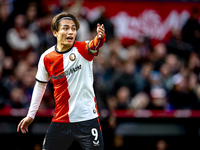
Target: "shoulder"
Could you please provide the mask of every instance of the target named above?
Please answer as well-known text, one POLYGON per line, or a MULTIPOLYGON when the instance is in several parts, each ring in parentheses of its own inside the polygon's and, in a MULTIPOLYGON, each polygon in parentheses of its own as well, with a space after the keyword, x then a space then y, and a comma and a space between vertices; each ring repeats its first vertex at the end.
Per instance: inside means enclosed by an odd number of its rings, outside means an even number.
POLYGON ((81 56, 88 61, 92 61, 94 57, 95 56, 91 55, 87 47, 87 43, 89 43, 89 41, 82 41, 84 42, 75 41, 74 47, 76 47, 81 56))
POLYGON ((75 47, 80 48, 78 47, 82 48, 80 47, 85 47, 89 41, 88 42, 86 41, 75 41, 74 46, 75 47))
POLYGON ((41 58, 43 58, 47 56, 49 54, 55 51, 55 45, 51 47, 44 52, 41 56, 41 58))
POLYGON ((55 51, 55 45, 53 46, 52 47, 48 49, 43 53, 42 54, 40 57, 39 62, 39 67, 41 65, 45 65, 43 64, 47 61, 50 54, 55 51))
POLYGON ((55 45, 51 47, 45 51, 42 55, 46 55, 54 51, 55 51, 55 45))

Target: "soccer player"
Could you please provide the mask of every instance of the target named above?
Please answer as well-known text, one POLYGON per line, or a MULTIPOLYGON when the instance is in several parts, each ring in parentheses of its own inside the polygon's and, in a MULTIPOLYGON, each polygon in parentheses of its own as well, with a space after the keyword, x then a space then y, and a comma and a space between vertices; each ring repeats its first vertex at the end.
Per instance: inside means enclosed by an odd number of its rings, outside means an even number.
POLYGON ((32 122, 40 104, 48 81, 52 79, 54 90, 55 106, 55 110, 53 118, 45 137, 43 148, 45 150, 67 150, 75 139, 78 141, 83 150, 103 150, 103 140, 101 128, 98 117, 99 115, 97 109, 96 100, 93 88, 93 59, 98 53, 99 48, 105 43, 105 32, 104 25, 97 24, 97 35, 93 40, 81 42, 75 41, 76 35, 80 25, 77 17, 70 13, 62 12, 54 17, 51 23, 51 27, 53 34, 57 39, 57 44, 50 48, 41 55, 38 66, 38 70, 36 76, 36 83, 33 92, 30 107, 27 116, 21 120, 17 128, 18 133, 21 129, 22 134, 28 132, 28 127, 32 122))

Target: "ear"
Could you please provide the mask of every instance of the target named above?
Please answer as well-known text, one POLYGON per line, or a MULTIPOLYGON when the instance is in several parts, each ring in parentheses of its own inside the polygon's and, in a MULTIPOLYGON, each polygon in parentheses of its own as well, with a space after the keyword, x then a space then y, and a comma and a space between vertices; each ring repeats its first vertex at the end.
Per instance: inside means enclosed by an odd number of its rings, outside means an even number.
POLYGON ((57 33, 57 31, 55 30, 53 30, 53 34, 56 38, 58 36, 57 33))

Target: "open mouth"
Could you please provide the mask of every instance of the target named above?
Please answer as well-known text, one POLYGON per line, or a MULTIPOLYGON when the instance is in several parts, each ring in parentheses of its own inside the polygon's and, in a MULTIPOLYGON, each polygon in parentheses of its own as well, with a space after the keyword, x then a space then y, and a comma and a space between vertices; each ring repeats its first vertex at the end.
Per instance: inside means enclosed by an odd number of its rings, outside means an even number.
POLYGON ((72 41, 73 39, 73 37, 67 37, 68 42, 69 41, 72 41))

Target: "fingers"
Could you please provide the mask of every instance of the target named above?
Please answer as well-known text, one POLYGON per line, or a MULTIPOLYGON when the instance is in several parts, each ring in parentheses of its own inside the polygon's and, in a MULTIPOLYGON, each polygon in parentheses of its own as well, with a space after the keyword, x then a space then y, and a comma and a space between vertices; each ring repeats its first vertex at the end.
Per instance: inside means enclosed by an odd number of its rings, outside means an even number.
POLYGON ((104 29, 104 24, 102 24, 101 27, 102 28, 104 29))
POLYGON ((28 127, 25 123, 25 121, 23 121, 21 127, 21 132, 24 133, 28 132, 27 126, 28 127))
POLYGON ((28 126, 26 125, 25 124, 24 118, 23 121, 22 119, 17 128, 17 133, 18 131, 19 133, 20 129, 23 134, 27 132, 28 132, 28 126))
POLYGON ((24 120, 25 119, 21 120, 17 128, 17 132, 19 132, 21 128, 22 124, 24 120))
POLYGON ((21 128, 21 132, 24 134, 28 132, 28 127, 26 126, 22 127, 21 128))
POLYGON ((105 32, 104 25, 102 24, 103 25, 98 24, 97 27, 97 31, 101 32, 105 32))
POLYGON ((103 23, 101 26, 98 22, 97 27, 97 33, 99 38, 103 38, 105 31, 103 23))
POLYGON ((26 129, 26 132, 28 132, 28 127, 24 128, 26 129))

